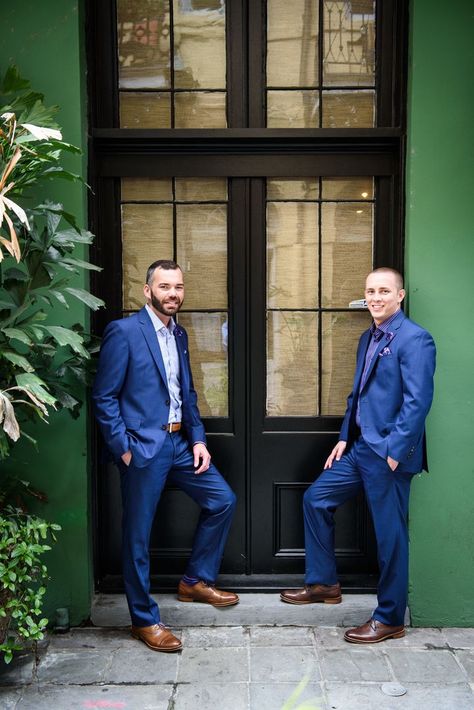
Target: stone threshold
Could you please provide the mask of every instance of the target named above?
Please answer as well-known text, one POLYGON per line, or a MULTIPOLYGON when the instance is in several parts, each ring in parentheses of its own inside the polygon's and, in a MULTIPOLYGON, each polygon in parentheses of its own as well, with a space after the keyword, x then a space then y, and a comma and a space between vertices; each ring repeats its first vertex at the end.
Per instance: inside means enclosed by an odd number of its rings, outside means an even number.
MULTIPOLYGON (((219 609, 202 603, 184 603, 177 600, 175 594, 158 594, 153 596, 159 605, 162 621, 172 627, 261 625, 266 626, 329 626, 334 627, 356 626, 366 622, 371 616, 377 602, 375 594, 345 594, 341 603, 336 605, 323 603, 304 605, 292 605, 281 602, 278 594, 254 593, 241 593, 239 605, 219 609)), ((130 621, 125 595, 100 593, 95 595, 92 606, 91 620, 94 625, 100 627, 120 627, 129 625, 130 621)), ((409 615, 407 610, 406 623, 409 624, 409 615)))

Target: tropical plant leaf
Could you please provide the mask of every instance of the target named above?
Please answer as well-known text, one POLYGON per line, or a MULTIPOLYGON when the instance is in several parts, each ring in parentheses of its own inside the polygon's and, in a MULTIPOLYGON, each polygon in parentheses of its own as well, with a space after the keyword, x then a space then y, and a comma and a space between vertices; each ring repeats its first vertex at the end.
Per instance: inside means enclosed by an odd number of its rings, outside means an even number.
POLYGON ((32 343, 30 338, 25 331, 21 330, 17 328, 3 328, 3 333, 10 339, 14 338, 23 343, 27 345, 31 345, 32 343))
POLYGON ((33 373, 18 374, 15 378, 18 386, 24 388, 29 393, 33 395, 41 402, 54 407, 56 400, 47 390, 47 386, 43 380, 33 373))
POLYGON ((61 265, 68 264, 74 267, 82 269, 98 271, 102 271, 102 268, 94 264, 78 259, 71 257, 66 257, 61 260, 61 265))
POLYGON ((3 427, 3 429, 6 433, 13 441, 17 441, 20 436, 20 429, 15 415, 14 408, 8 396, 0 390, 0 423, 3 427))
POLYGON ((89 292, 83 289, 70 287, 66 287, 64 290, 72 295, 84 303, 93 310, 96 310, 101 307, 105 305, 104 301, 96 297, 89 292))
POLYGON ((83 338, 77 333, 69 329, 62 326, 42 326, 46 332, 48 332, 60 346, 68 346, 72 348, 72 350, 80 354, 86 358, 90 357, 83 344, 83 338))
POLYGON ((26 373, 30 373, 34 372, 34 369, 30 363, 27 358, 14 351, 4 349, 0 351, 0 355, 13 364, 23 369, 26 373))

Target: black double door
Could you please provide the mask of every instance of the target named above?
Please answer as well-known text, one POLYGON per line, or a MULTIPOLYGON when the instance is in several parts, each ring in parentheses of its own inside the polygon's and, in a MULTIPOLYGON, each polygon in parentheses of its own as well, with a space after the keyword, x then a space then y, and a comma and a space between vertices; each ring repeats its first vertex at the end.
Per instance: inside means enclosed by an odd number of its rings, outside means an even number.
MULTIPOLYGON (((301 287, 300 278, 308 278, 306 261, 313 248, 309 244, 301 257, 299 206, 294 220, 289 222, 278 268, 274 270, 271 262, 276 256, 266 177, 236 177, 227 179, 227 254, 226 364, 228 377, 226 416, 204 416, 212 458, 237 495, 238 503, 221 570, 221 582, 243 589, 277 589, 282 585, 302 582, 304 571, 304 537, 302 503, 303 492, 319 473, 330 450, 336 441, 341 421, 341 404, 336 415, 328 412, 329 404, 321 405, 322 377, 326 384, 331 381, 321 363, 325 357, 321 340, 325 319, 335 315, 330 308, 322 308, 316 297, 314 308, 295 308, 290 294, 301 287), (289 305, 275 300, 274 293, 289 293, 289 305), (312 387, 319 401, 312 406, 312 387), (289 332, 280 324, 291 324, 289 332)), ((199 514, 197 506, 182 492, 167 486, 158 507, 150 547, 152 583, 154 591, 173 587, 185 568, 199 514)), ((106 592, 122 589, 120 563, 120 520, 121 512, 118 470, 111 464, 105 463, 99 438, 97 457, 97 514, 98 518, 97 569, 98 588, 106 592)), ((348 589, 372 588, 376 566, 372 528, 362 497, 342 507, 337 514, 336 548, 341 579, 348 589)), ((190 328, 190 352, 195 374, 201 365, 193 356, 194 334, 190 328)), ((212 302, 213 275, 201 285, 212 302)), ((314 226, 313 252, 321 248, 318 226, 314 226)), ((349 379, 355 351, 347 353, 349 379)), ((321 262, 315 266, 317 283, 321 281, 321 262)), ((189 328, 185 303, 182 322, 189 328)), ((362 332, 365 314, 359 314, 362 332)), ((337 372, 328 374, 337 382, 337 372)), ((326 370, 332 361, 326 358, 326 370)))

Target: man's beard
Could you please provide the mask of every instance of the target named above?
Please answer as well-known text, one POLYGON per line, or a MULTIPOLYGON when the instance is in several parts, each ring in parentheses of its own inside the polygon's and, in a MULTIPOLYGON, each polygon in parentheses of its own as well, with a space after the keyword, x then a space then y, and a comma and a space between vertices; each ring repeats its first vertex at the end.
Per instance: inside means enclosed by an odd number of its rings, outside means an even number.
POLYGON ((183 301, 176 300, 168 305, 167 307, 163 305, 163 302, 156 297, 151 290, 151 303, 155 310, 163 314, 163 315, 170 316, 177 312, 181 307, 183 301), (165 309, 172 307, 172 310, 169 312, 165 309))

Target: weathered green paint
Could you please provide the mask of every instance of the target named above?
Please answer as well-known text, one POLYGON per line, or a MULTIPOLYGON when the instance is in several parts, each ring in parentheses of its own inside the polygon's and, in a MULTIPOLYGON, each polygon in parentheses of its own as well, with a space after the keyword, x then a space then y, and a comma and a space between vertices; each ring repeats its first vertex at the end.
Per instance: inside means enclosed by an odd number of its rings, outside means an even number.
POLYGON ((407 176, 406 253, 410 315, 431 331, 437 343, 438 363, 435 384, 435 398, 427 426, 430 473, 417 478, 413 483, 410 519, 411 545, 410 605, 413 624, 419 626, 474 626, 474 465, 472 457, 474 385, 473 369, 474 337, 472 322, 474 307, 474 169, 474 95, 472 89, 474 70, 474 7, 471 0, 460 0, 450 5, 434 3, 430 0, 413 0, 411 10, 407 176))
MULTIPOLYGON (((37 512, 49 520, 60 523, 63 528, 57 544, 46 560, 51 578, 45 607, 50 616, 57 607, 69 607, 71 622, 77 624, 89 616, 92 584, 88 505, 88 463, 86 413, 85 408, 76 422, 65 413, 52 416, 49 426, 38 426, 34 432, 40 444, 38 454, 27 444, 18 447, 8 465, 48 494, 49 503, 36 507, 37 512)), ((15 63, 24 77, 31 81, 34 89, 44 93, 46 104, 61 106, 57 119, 62 128, 65 141, 86 149, 85 99, 84 30, 81 3, 71 0, 45 0, 41 3, 23 0, 17 3, 6 3, 2 9, 2 41, 0 47, 0 66, 3 73, 9 63, 15 63)), ((82 226, 87 227, 86 189, 78 185, 58 181, 45 187, 41 194, 62 203, 68 211, 74 213, 82 226)), ((58 312, 58 317, 70 323, 86 323, 87 316, 82 307, 74 305, 66 314, 58 312)), ((86 177, 86 155, 81 158, 71 157, 67 166, 86 177)))

